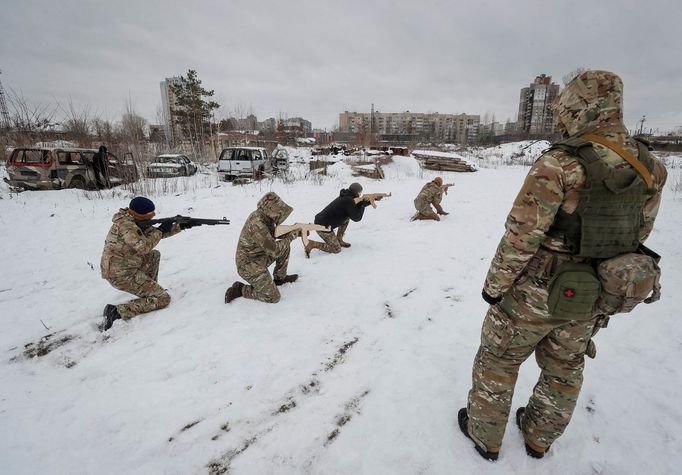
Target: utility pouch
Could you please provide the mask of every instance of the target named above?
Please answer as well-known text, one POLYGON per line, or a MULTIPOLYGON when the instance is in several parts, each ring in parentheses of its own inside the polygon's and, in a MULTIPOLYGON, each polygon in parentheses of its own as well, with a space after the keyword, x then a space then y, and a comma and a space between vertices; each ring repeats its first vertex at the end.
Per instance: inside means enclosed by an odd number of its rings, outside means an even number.
POLYGON ((601 284, 593 267, 583 263, 565 262, 559 266, 549 283, 548 311, 553 318, 563 320, 576 320, 583 321, 592 319, 594 315, 594 308, 601 292, 601 284))
POLYGON ((604 315, 613 315, 617 313, 627 313, 640 303, 652 303, 660 299, 660 281, 661 271, 658 265, 661 256, 640 244, 637 252, 623 254, 601 262, 596 269, 603 288, 603 291, 597 303, 597 313, 604 315))

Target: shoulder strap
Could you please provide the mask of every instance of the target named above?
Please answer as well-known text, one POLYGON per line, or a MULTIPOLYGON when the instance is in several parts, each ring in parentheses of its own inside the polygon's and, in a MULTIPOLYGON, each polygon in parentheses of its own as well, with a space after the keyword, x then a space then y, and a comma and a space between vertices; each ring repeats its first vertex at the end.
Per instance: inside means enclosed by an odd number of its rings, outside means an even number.
POLYGON ((578 137, 573 137, 557 143, 553 144, 551 148, 561 149, 578 159, 585 169, 587 182, 591 183, 594 179, 599 182, 608 176, 608 167, 600 158, 594 149, 593 143, 578 137))
POLYGON ((586 134, 582 138, 591 142, 598 143, 608 148, 617 154, 631 165, 642 177, 648 188, 653 188, 653 176, 644 164, 638 160, 631 154, 624 149, 619 145, 606 139, 605 137, 593 134, 586 134))

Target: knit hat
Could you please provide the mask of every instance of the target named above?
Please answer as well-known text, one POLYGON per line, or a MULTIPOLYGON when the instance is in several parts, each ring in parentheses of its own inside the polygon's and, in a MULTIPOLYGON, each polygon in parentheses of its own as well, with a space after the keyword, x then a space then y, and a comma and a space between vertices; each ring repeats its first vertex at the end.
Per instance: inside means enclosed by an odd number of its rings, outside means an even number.
POLYGON ((436 177, 433 181, 436 185, 441 186, 442 186, 443 182, 442 178, 440 177, 436 177))
POLYGON ((132 211, 141 216, 146 215, 155 211, 155 206, 153 202, 149 199, 145 197, 136 197, 131 200, 128 208, 132 211))
POLYGON ((356 195, 359 196, 361 193, 363 188, 362 187, 359 183, 352 183, 349 187, 348 189, 356 195))

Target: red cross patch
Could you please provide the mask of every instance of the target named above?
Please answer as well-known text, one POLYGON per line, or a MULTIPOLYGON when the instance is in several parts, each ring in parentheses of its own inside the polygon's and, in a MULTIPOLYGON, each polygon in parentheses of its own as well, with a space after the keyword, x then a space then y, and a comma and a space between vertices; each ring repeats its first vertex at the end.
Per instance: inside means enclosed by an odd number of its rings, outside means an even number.
POLYGON ((574 290, 569 288, 564 291, 564 296, 568 298, 571 298, 575 296, 575 292, 574 290))

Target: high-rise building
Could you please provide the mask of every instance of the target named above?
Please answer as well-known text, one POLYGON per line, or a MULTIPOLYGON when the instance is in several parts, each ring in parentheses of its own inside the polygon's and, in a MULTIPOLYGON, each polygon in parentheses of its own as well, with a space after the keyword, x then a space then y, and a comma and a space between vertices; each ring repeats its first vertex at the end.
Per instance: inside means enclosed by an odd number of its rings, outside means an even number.
POLYGON ((555 127, 553 121, 553 117, 550 106, 560 91, 560 86, 552 82, 552 77, 542 74, 535 78, 534 82, 527 87, 522 88, 520 94, 517 124, 517 130, 533 135, 551 134, 555 132, 555 127))
POLYGON ((176 97, 170 85, 182 85, 182 77, 173 76, 173 77, 164 79, 160 84, 162 105, 162 111, 164 124, 164 131, 168 142, 171 143, 179 138, 179 131, 176 125, 173 113, 176 109, 176 97))

